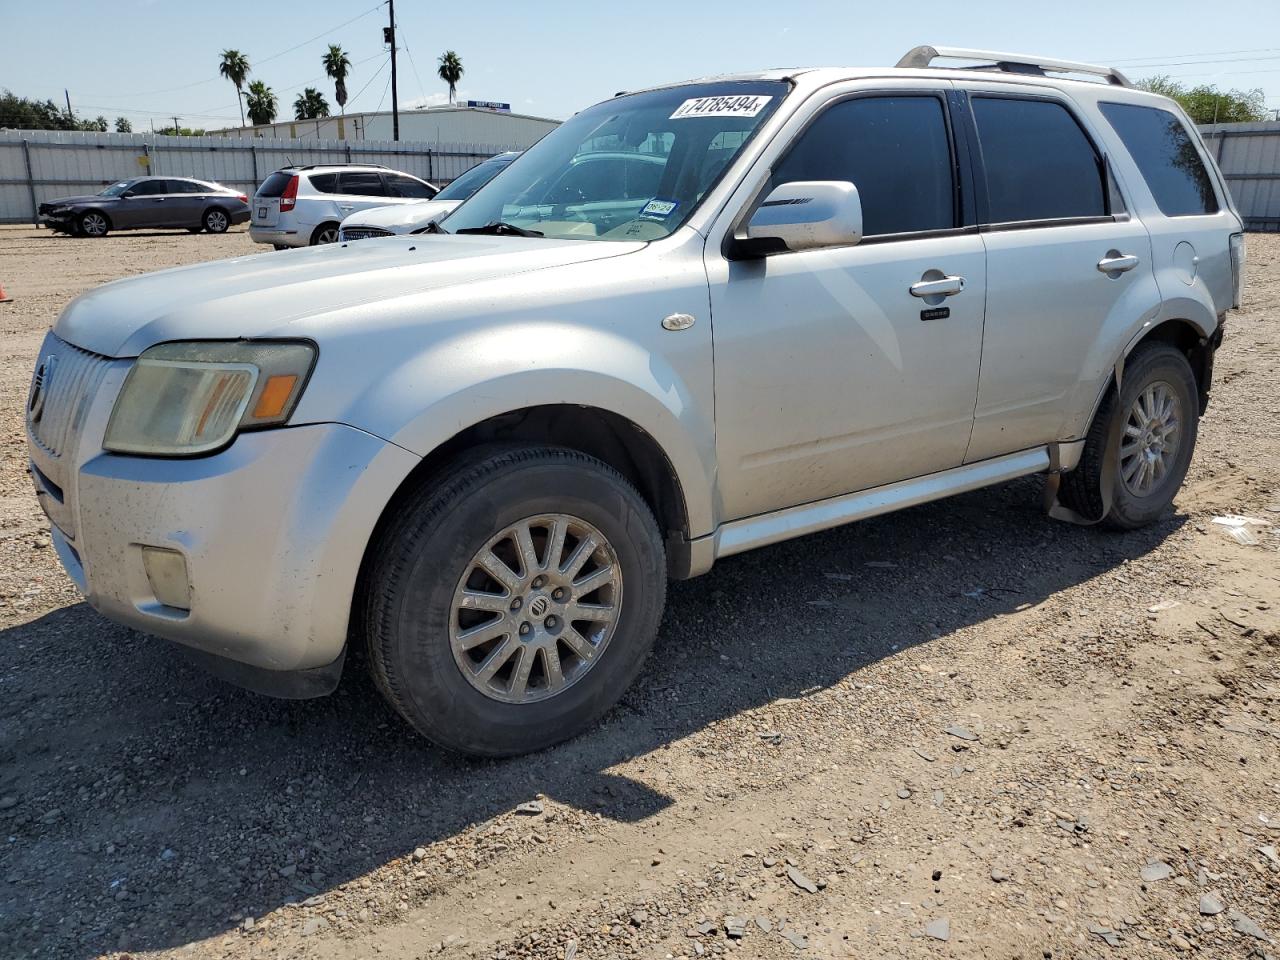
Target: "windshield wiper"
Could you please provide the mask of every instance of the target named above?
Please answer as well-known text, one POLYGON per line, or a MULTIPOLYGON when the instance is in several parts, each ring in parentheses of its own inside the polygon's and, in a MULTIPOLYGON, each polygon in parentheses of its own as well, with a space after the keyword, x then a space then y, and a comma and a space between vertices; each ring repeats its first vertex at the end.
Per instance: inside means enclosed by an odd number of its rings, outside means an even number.
POLYGON ((538 237, 544 237, 543 232, 526 229, 504 221, 493 221, 483 226, 463 228, 454 231, 455 234, 473 234, 503 236, 538 237))

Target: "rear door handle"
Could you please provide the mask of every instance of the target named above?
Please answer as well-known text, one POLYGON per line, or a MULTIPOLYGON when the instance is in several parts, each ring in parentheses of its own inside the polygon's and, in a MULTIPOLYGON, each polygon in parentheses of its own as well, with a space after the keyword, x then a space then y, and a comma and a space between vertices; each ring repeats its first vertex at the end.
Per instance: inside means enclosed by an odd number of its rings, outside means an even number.
POLYGON ((1134 255, 1121 254, 1116 251, 1112 251, 1097 263, 1097 270, 1110 275, 1123 273, 1131 270, 1138 266, 1140 262, 1139 258, 1134 255))
POLYGON ((912 296, 920 298, 952 296, 963 291, 965 287, 965 278, 957 276, 945 276, 939 279, 918 281, 909 287, 909 291, 912 296))

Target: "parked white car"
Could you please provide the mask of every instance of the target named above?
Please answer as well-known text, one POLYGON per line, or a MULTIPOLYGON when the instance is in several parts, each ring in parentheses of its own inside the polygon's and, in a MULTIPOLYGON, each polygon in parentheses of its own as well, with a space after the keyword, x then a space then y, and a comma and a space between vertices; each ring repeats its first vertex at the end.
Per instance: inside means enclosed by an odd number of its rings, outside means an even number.
POLYGON ((273 245, 277 249, 332 243, 338 240, 340 222, 351 213, 373 207, 416 203, 434 198, 439 191, 434 185, 409 174, 370 164, 328 164, 283 168, 271 174, 261 185, 253 198, 249 234, 255 242, 273 245))
POLYGON ((441 220, 508 166, 519 154, 518 150, 496 155, 474 166, 442 189, 433 199, 419 202, 369 208, 349 215, 340 224, 339 239, 344 242, 400 234, 422 233, 431 223, 441 220))
MULTIPOLYGON (((668 578, 691 578, 739 552, 1016 478, 1043 473, 1053 516, 1127 530, 1163 522, 1190 464, 1228 313, 1242 298, 1243 226, 1211 153, 1176 102, 1135 88, 1113 69, 995 52, 918 47, 892 68, 788 69, 678 83, 621 95, 571 116, 428 233, 183 267, 94 287, 65 309, 41 347, 25 413, 31 472, 61 562, 96 610, 123 624, 185 644, 224 677, 277 696, 318 696, 336 687, 351 643, 388 701, 420 732, 451 749, 492 756, 540 749, 582 731, 614 705, 641 670, 661 624, 668 578)), ((799 601, 757 581, 758 600, 733 611, 743 628, 799 601)), ((670 622, 667 655, 699 640, 697 623, 670 622)), ((778 562, 805 563, 801 545, 778 562)))

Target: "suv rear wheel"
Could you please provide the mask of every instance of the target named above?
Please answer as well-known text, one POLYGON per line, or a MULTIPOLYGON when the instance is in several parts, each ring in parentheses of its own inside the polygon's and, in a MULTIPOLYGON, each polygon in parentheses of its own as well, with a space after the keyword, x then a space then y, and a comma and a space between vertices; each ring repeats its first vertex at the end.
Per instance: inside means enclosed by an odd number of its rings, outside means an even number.
POLYGON ((1064 476, 1058 494, 1062 503, 1087 519, 1104 519, 1115 528, 1132 529, 1151 524, 1163 514, 1180 488, 1192 457, 1198 431, 1198 392, 1193 373, 1185 356, 1170 344, 1156 343, 1138 347, 1125 364, 1120 392, 1110 389, 1091 426, 1078 469, 1064 476), (1111 489, 1110 505, 1104 517, 1104 481, 1111 489))
POLYGON ((374 560, 366 580, 364 629, 375 680, 390 703, 420 732, 443 747, 473 755, 504 756, 542 749, 584 731, 614 705, 639 672, 655 638, 665 600, 666 580, 663 542, 651 510, 628 481, 606 464, 572 450, 550 447, 516 447, 465 462, 403 502, 372 548, 374 560))
POLYGON ((310 241, 310 245, 316 245, 333 243, 337 241, 339 237, 339 223, 330 222, 319 225, 312 234, 310 241))

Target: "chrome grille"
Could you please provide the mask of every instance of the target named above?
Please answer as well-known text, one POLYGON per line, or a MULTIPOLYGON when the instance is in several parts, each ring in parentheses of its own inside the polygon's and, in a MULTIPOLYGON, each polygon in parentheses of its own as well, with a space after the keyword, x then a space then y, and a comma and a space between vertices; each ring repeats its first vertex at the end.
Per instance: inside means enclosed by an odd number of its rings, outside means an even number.
POLYGON ((89 401, 96 392, 110 364, 110 359, 84 350, 51 336, 48 346, 39 359, 28 402, 27 415, 31 436, 44 451, 56 458, 62 455, 79 431, 89 401))
POLYGON ((390 236, 394 235, 392 231, 380 228, 361 226, 355 226, 340 229, 340 240, 348 241, 390 236))

